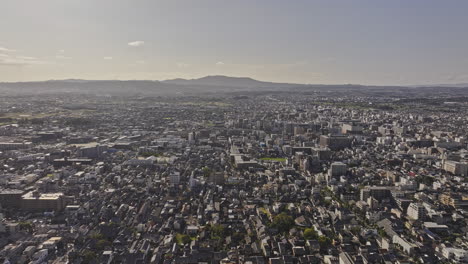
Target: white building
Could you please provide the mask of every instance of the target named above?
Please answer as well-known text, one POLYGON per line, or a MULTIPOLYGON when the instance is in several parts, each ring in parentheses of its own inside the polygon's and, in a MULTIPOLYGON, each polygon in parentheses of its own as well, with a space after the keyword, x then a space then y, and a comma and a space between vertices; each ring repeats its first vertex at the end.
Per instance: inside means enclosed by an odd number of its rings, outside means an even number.
POLYGON ((403 251, 407 253, 407 254, 411 254, 415 252, 413 251, 417 248, 416 245, 397 235, 394 235, 392 241, 395 244, 401 247, 403 251))
POLYGON ((426 210, 425 209, 423 205, 419 203, 411 203, 408 208, 407 211, 408 217, 414 220, 421 220, 424 218, 426 210))
POLYGON ((447 247, 442 249, 442 254, 445 258, 454 262, 455 263, 467 263, 468 261, 468 251, 463 249, 455 248, 447 248, 447 247))
POLYGON ((459 162, 455 161, 448 161, 448 160, 444 162, 443 167, 444 170, 450 172, 455 175, 466 176, 468 176, 468 164, 466 163, 459 162))

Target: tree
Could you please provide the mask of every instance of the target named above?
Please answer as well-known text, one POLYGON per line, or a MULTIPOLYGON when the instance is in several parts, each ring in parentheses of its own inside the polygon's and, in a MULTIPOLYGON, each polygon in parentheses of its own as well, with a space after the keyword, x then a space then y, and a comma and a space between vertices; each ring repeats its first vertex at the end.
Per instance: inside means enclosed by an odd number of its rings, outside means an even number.
POLYGON ((288 232, 294 225, 294 219, 289 215, 283 212, 273 218, 272 227, 273 227, 277 228, 279 232, 284 233, 288 232))
POLYGON ((20 230, 26 230, 28 232, 33 232, 33 226, 31 222, 20 222, 19 225, 20 230))
POLYGON ((361 232, 361 228, 358 226, 354 227, 352 227, 350 231, 355 235, 357 235, 361 232))
POLYGON ((419 183, 425 184, 427 186, 431 186, 433 184, 434 180, 434 178, 430 176, 424 175, 419 175, 421 176, 417 176, 415 179, 416 182, 419 183))
POLYGON ((306 228, 304 231, 304 238, 308 240, 316 239, 318 238, 318 234, 313 227, 309 228, 306 228))
POLYGON ((96 232, 95 232, 91 234, 90 233, 89 238, 97 240, 101 240, 105 238, 104 237, 103 234, 96 232))
POLYGON ((205 177, 209 177, 211 173, 212 172, 210 168, 206 167, 203 167, 202 171, 204 176, 205 177))
POLYGON ((224 227, 221 225, 218 224, 210 226, 211 236, 214 239, 224 239, 226 235, 226 231, 224 227))
POLYGON ((384 229, 378 229, 378 234, 382 237, 386 237, 387 235, 384 229))
POLYGON ((96 243, 96 247, 98 250, 102 250, 109 246, 111 246, 111 242, 109 242, 109 241, 105 239, 102 239, 100 240, 96 243))
POLYGON ((330 238, 325 236, 320 236, 318 239, 318 241, 320 245, 321 248, 329 248, 327 247, 331 246, 331 242, 332 242, 330 238))
POLYGON ((183 245, 187 244, 191 242, 191 238, 187 235, 183 234, 176 234, 176 240, 179 245, 183 245))
POLYGON ((233 238, 231 239, 237 243, 239 243, 244 240, 245 234, 246 233, 234 232, 231 237, 233 238))
POLYGON ((92 263, 97 257, 96 253, 90 250, 84 250, 81 256, 83 258, 83 262, 81 263, 89 264, 87 263, 92 263))

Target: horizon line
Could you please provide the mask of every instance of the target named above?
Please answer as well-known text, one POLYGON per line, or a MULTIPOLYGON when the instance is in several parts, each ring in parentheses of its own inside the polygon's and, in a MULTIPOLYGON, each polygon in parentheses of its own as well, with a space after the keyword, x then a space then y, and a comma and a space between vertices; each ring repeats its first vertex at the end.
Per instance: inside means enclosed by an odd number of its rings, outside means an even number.
POLYGON ((47 82, 84 81, 82 82, 103 81, 120 81, 124 82, 133 81, 161 82, 162 83, 175 80, 193 81, 209 77, 220 77, 240 79, 249 79, 258 82, 277 84, 304 85, 305 86, 316 85, 331 86, 335 85, 344 86, 382 86, 405 87, 429 87, 427 86, 435 87, 456 86, 460 85, 468 87, 468 83, 447 83, 443 84, 439 83, 425 84, 372 84, 350 83, 332 83, 328 84, 320 83, 307 83, 289 82, 285 82, 265 81, 246 76, 239 76, 217 75, 206 75, 196 78, 184 78, 178 77, 176 78, 159 80, 153 79, 87 79, 75 78, 53 79, 41 80, 19 81, 0 81, 0 84, 32 83, 47 82))

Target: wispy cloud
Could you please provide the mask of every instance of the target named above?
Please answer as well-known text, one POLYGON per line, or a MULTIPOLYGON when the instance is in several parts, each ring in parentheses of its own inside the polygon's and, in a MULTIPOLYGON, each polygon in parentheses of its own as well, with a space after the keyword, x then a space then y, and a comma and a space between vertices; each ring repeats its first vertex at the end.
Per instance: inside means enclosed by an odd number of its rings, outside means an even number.
POLYGON ((182 68, 186 68, 190 66, 189 64, 182 62, 180 62, 176 64, 178 66, 176 67, 182 68))
POLYGON ((68 60, 72 59, 72 57, 61 55, 56 55, 55 57, 58 59, 64 60, 68 60))
POLYGON ((16 50, 0 46, 0 66, 21 66, 38 65, 47 64, 48 62, 32 56, 27 56, 19 54, 16 50))
POLYGON ((107 56, 102 59, 107 60, 111 60, 114 58, 110 56, 107 56))
POLYGON ((56 59, 63 60, 69 60, 73 58, 69 56, 67 56, 65 54, 65 50, 61 49, 62 50, 58 50, 55 56, 56 59))
POLYGON ((220 61, 215 64, 217 65, 225 65, 225 63, 221 61, 220 61))
POLYGON ((129 42, 128 45, 132 47, 139 47, 144 45, 146 43, 143 41, 132 41, 134 42, 129 42))
POLYGON ((48 62, 33 57, 23 56, 1 56, 0 59, 0 65, 7 66, 23 66, 36 65, 40 65, 47 64, 48 62))
POLYGON ((138 60, 133 63, 129 64, 130 67, 137 67, 142 66, 146 64, 146 61, 142 60, 138 60))
POLYGON ((15 52, 15 50, 7 48, 0 46, 0 52, 8 53, 9 52, 15 52))
POLYGON ((16 56, 17 59, 28 60, 37 60, 37 59, 36 57, 26 56, 16 56))

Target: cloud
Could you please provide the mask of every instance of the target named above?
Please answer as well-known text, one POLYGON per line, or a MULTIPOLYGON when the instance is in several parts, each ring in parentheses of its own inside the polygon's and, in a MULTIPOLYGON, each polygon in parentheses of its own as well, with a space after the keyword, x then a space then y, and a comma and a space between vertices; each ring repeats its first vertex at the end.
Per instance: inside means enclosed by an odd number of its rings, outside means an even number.
POLYGON ((65 54, 65 50, 61 49, 62 50, 58 50, 55 56, 56 59, 63 60, 69 60, 73 58, 69 56, 67 56, 65 54))
POLYGON ((144 60, 138 60, 133 63, 129 64, 130 67, 138 67, 146 64, 146 61, 144 60))
POLYGON ((0 47, 0 52, 8 53, 9 52, 15 52, 15 50, 6 48, 1 46, 0 47))
POLYGON ((18 56, 15 58, 26 60, 37 60, 37 58, 28 56, 18 56))
POLYGON ((143 41, 132 41, 134 42, 129 42, 128 45, 132 47, 139 47, 144 45, 146 43, 143 41))
POLYGON ((110 56, 107 56, 102 59, 107 60, 111 60, 114 58, 110 56))
POLYGON ((190 66, 189 64, 182 62, 180 62, 176 64, 178 66, 176 67, 182 68, 186 68, 190 66))
POLYGON ((225 63, 221 61, 220 61, 215 64, 217 65, 225 65, 225 63))
POLYGON ((72 57, 61 55, 56 55, 57 60, 58 59, 67 60, 72 59, 72 57))
POLYGON ((22 66, 39 65, 46 64, 49 62, 36 58, 37 57, 28 56, 17 54, 17 51, 12 49, 7 48, 0 46, 0 66, 22 66))
POLYGON ((8 56, 1 56, 0 59, 0 65, 7 66, 21 66, 40 65, 47 64, 48 62, 46 61, 40 60, 36 58, 27 56, 16 56, 12 57, 8 56))

